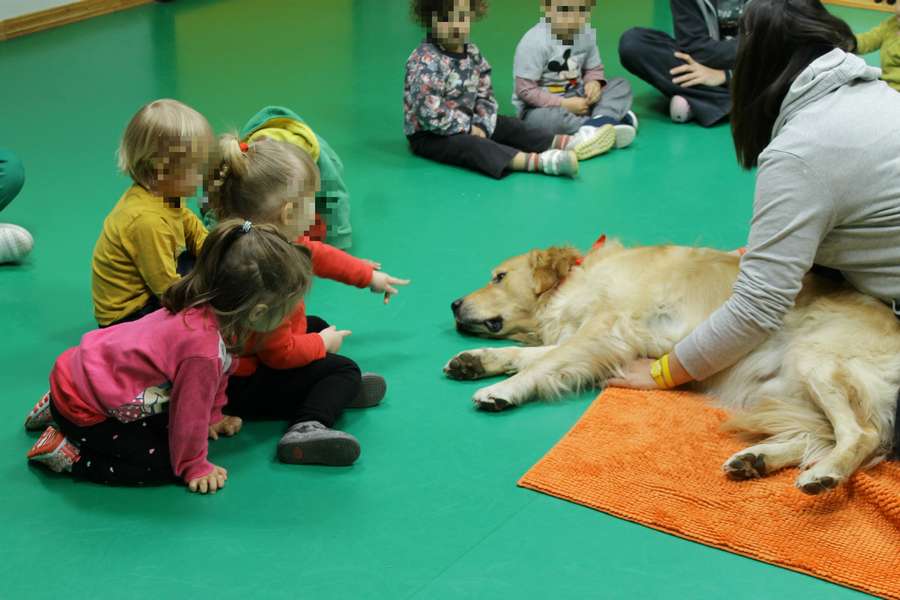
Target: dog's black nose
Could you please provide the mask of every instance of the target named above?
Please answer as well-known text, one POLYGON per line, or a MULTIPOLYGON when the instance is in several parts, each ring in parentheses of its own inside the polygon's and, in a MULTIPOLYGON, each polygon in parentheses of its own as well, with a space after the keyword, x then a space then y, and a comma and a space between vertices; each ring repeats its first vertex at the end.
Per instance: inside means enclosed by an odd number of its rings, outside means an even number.
POLYGON ((451 308, 454 315, 458 313, 460 308, 461 307, 463 303, 463 299, 457 299, 451 303, 451 308))

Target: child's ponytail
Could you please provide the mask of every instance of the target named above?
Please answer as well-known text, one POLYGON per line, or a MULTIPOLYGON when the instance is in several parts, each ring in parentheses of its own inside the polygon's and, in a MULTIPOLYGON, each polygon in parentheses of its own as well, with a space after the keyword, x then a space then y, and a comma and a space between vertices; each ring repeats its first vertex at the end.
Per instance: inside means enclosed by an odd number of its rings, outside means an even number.
POLYGON ((232 134, 226 134, 219 137, 218 148, 219 160, 208 177, 206 187, 209 209, 216 219, 239 218, 259 222, 274 222, 287 200, 288 191, 296 187, 313 193, 319 189, 319 170, 307 153, 290 143, 264 138, 245 144, 232 134))
POLYGON ((222 337, 232 350, 241 350, 251 332, 247 325, 250 313, 258 304, 265 304, 274 309, 293 299, 297 300, 308 291, 312 278, 312 266, 309 252, 305 247, 292 245, 273 225, 254 225, 247 221, 233 219, 220 224, 212 230, 203 245, 194 268, 189 274, 171 286, 164 294, 161 300, 163 306, 173 314, 207 304, 217 316, 222 337))

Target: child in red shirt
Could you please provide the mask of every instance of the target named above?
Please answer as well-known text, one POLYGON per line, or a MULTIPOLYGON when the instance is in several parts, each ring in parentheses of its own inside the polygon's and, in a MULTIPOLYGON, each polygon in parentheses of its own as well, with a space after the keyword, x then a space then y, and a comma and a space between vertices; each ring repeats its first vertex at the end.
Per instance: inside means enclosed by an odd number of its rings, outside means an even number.
MULTIPOLYGON (((228 413, 246 419, 287 420, 291 425, 278 444, 277 455, 282 462, 297 464, 351 465, 358 457, 361 449, 355 437, 332 428, 346 408, 362 408, 377 405, 386 393, 386 383, 382 377, 371 373, 362 375, 355 362, 337 353, 349 331, 340 331, 318 317, 307 317, 302 301, 290 317, 272 332, 250 340, 228 387, 228 413)), ((309 250, 315 275, 384 294, 385 304, 396 291, 395 286, 409 283, 377 270, 380 265, 355 258, 327 244, 309 240, 307 233, 315 221, 315 195, 320 186, 318 169, 307 154, 292 144, 267 138, 255 139, 248 144, 241 144, 235 136, 227 135, 220 139, 221 164, 211 178, 208 188, 209 206, 216 218, 241 218, 274 224, 288 237, 309 250)))

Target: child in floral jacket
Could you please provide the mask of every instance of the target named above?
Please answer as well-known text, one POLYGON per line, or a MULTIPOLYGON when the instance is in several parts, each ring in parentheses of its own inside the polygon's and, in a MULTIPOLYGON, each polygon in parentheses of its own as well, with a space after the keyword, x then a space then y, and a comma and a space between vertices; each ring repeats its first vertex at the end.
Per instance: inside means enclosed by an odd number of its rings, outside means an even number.
POLYGON ((404 131, 415 154, 440 162, 451 164, 482 172, 499 179, 509 171, 541 172, 546 174, 575 176, 579 158, 587 158, 592 140, 581 139, 576 136, 556 135, 544 129, 528 125, 517 119, 498 115, 498 104, 493 92, 490 66, 476 45, 468 41, 471 20, 485 13, 484 0, 455 0, 450 8, 442 0, 412 0, 413 14, 427 30, 427 37, 412 53, 407 63, 404 99, 404 131))

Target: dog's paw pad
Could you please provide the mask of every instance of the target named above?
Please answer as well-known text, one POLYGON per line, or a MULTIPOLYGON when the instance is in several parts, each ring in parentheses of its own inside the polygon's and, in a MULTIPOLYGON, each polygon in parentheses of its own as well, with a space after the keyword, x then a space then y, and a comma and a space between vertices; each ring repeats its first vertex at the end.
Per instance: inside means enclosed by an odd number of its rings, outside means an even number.
POLYGON ((486 374, 480 355, 470 352, 463 352, 451 359, 444 368, 444 372, 449 378, 460 380, 468 380, 477 379, 485 376, 486 374))
POLYGON ((798 479, 797 486, 803 493, 810 495, 816 495, 834 489, 840 482, 838 478, 830 476, 824 476, 820 477, 815 477, 808 481, 804 481, 802 477, 798 479))
POLYGON ((490 399, 474 401, 477 409, 488 412, 500 412, 508 409, 512 407, 512 404, 505 400, 497 398, 488 398, 490 399))
POLYGON ((758 478, 764 476, 767 472, 764 455, 748 453, 739 455, 732 458, 723 466, 724 470, 727 476, 734 480, 744 480, 758 478))

